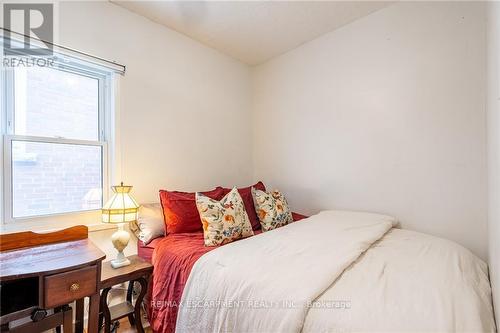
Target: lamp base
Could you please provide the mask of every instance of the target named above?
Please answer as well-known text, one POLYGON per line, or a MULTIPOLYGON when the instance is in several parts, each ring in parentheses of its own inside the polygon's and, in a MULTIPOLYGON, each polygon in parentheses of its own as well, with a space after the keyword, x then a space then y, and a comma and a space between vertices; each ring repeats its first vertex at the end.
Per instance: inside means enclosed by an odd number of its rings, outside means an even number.
POLYGON ((118 251, 116 259, 110 261, 113 268, 118 268, 130 265, 130 260, 124 255, 123 251, 128 244, 130 237, 128 232, 124 230, 124 225, 119 223, 119 228, 112 236, 112 242, 116 250, 118 251))
POLYGON ((126 257, 122 251, 118 252, 116 259, 110 261, 112 267, 116 269, 117 268, 123 267, 129 265, 130 265, 130 260, 126 257))
POLYGON ((111 266, 116 269, 117 268, 118 268, 130 265, 130 260, 126 258, 124 260, 114 259, 116 260, 111 260, 111 266))

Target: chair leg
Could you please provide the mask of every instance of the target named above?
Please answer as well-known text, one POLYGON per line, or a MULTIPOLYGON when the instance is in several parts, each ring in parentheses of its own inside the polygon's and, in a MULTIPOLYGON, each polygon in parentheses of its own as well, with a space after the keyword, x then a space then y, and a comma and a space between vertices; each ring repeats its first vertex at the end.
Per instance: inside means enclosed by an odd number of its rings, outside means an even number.
MULTIPOLYGON (((62 307, 55 307, 54 309, 54 313, 58 313, 58 312, 62 311, 62 307)), ((61 333, 61 326, 58 326, 55 328, 56 332, 57 333, 61 333)))
POLYGON ((75 313, 75 332, 78 333, 83 333, 84 331, 84 298, 76 300, 75 313))
POLYGON ((71 307, 67 306, 63 309, 63 325, 62 325, 64 333, 73 333, 73 312, 71 307))

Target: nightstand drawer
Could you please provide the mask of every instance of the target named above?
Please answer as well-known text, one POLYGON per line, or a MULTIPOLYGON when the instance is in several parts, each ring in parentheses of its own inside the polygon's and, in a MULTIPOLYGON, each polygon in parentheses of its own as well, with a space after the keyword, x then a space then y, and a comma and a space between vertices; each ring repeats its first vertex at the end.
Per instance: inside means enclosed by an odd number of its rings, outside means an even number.
POLYGON ((44 277, 44 308, 50 308, 69 303, 73 301, 97 292, 97 266, 91 266, 85 268, 44 277))

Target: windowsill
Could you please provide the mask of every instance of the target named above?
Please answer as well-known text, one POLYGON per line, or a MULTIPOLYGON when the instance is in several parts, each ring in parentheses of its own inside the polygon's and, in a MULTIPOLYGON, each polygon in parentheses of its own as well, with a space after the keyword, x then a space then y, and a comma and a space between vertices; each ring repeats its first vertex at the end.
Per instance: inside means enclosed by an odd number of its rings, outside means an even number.
MULTIPOLYGON (((8 224, 10 225, 2 225, 0 232, 0 234, 13 233, 17 232, 30 231, 38 233, 46 233, 68 228, 78 224, 73 225, 61 226, 46 226, 28 225, 24 224, 16 225, 8 224)), ((103 223, 92 224, 86 225, 89 233, 101 231, 106 230, 110 230, 117 229, 117 226, 115 224, 103 223)))
POLYGON ((66 215, 41 217, 28 220, 22 220, 0 224, 0 234, 26 231, 30 231, 38 233, 50 232, 67 228, 79 225, 84 225, 88 227, 89 233, 104 230, 110 230, 118 228, 115 224, 105 223, 100 222, 102 217, 100 210, 92 211, 66 215))
POLYGON ((98 224, 94 224, 88 225, 88 228, 89 232, 95 232, 104 230, 108 230, 117 229, 117 225, 116 224, 106 223, 96 223, 98 224))

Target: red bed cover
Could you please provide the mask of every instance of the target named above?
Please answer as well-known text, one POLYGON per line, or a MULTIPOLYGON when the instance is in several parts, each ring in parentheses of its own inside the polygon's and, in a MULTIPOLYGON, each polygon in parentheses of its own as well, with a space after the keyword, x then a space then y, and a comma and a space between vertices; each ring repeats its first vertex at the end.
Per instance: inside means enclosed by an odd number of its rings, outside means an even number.
MULTIPOLYGON (((148 315, 151 326, 154 332, 161 333, 167 333, 174 332, 179 304, 181 300, 184 287, 194 264, 202 255, 216 248, 216 247, 204 247, 203 232, 193 233, 171 234, 165 237, 156 239, 146 246, 142 245, 139 241, 138 255, 146 259, 150 260, 154 266, 154 271, 152 279, 152 285, 149 289, 150 294, 148 308, 148 315)), ((305 216, 293 213, 294 221, 297 221, 305 217, 305 216)), ((256 234, 261 232, 259 229, 256 234)))

